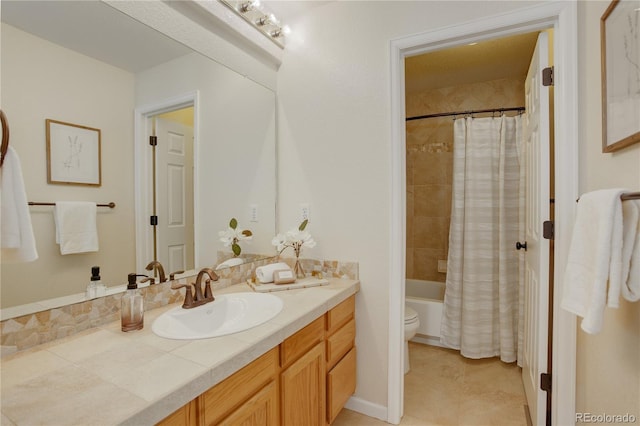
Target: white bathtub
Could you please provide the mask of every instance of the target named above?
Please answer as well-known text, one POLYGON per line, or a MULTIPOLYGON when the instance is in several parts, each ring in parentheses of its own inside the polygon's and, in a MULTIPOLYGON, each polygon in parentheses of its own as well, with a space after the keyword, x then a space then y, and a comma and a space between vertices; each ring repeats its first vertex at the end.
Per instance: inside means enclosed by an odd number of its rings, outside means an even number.
POLYGON ((438 346, 443 346, 440 342, 440 335, 441 321, 445 289, 445 283, 432 281, 406 279, 405 296, 405 304, 417 312, 420 323, 416 336, 410 341, 438 346))

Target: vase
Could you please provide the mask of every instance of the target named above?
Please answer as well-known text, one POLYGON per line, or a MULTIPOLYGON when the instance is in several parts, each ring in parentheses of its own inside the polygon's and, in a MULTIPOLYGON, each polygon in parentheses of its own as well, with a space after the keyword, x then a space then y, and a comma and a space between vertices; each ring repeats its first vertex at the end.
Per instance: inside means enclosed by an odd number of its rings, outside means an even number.
POLYGON ((300 260, 296 256, 296 260, 294 268, 294 274, 295 272, 297 278, 302 279, 300 278, 305 278, 305 273, 300 260))

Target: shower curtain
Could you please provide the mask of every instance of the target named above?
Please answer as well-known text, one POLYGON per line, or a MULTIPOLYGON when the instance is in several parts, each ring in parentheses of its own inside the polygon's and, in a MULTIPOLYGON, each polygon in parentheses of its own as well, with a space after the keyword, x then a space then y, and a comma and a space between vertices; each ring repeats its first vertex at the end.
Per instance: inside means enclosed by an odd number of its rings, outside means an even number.
POLYGON ((520 165, 521 117, 457 118, 454 123, 454 144, 453 189, 446 288, 441 330, 441 342, 445 345, 459 350, 463 356, 470 358, 498 357, 505 362, 517 361, 521 336, 522 311, 519 269, 520 256, 514 245, 519 239, 521 217, 520 212, 524 197, 521 187, 520 165))

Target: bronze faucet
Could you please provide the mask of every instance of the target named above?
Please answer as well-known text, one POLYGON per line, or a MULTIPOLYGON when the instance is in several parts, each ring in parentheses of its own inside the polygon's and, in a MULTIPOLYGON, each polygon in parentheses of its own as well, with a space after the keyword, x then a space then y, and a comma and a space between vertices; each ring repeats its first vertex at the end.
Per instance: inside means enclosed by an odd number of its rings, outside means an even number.
POLYGON ((147 265, 145 269, 149 271, 155 270, 158 273, 159 283, 162 283, 166 281, 166 279, 164 269, 162 265, 159 261, 155 260, 153 260, 147 265))
POLYGON ((174 284, 170 287, 173 289, 179 289, 185 287, 185 298, 182 307, 185 309, 193 308, 210 302, 214 300, 214 298, 210 284, 212 280, 216 282, 219 278, 215 272, 210 268, 203 268, 198 274, 195 283, 183 284, 174 284), (205 280, 204 291, 203 295, 202 282, 205 274, 209 277, 205 280), (195 289, 195 293, 192 289, 193 286, 195 289))

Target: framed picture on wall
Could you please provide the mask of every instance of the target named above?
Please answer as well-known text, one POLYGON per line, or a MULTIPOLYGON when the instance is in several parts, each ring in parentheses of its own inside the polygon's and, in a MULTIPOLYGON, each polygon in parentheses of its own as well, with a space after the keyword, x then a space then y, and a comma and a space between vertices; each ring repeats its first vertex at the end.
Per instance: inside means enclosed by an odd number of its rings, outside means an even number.
POLYGON ((601 58, 602 80, 603 153, 612 152, 640 142, 640 0, 613 0, 601 18, 601 58))
POLYGON ((50 119, 46 119, 47 172, 48 183, 97 186, 101 186, 101 130, 97 129, 50 119))

